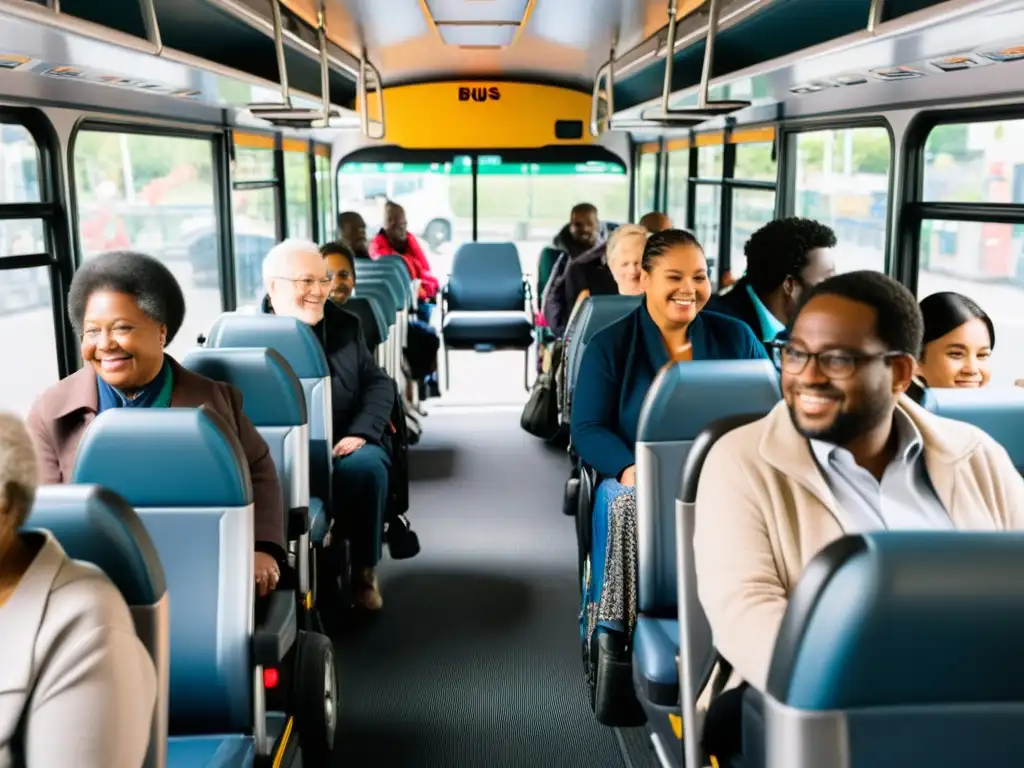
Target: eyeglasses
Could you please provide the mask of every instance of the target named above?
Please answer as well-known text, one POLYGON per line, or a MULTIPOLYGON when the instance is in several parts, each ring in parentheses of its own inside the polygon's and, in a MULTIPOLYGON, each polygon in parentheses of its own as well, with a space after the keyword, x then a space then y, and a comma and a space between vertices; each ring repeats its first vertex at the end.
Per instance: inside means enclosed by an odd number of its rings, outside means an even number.
POLYGON ((796 376, 803 372, 811 360, 815 359, 820 370, 827 377, 834 380, 841 380, 851 377, 862 364, 879 359, 888 360, 904 356, 902 352, 889 352, 870 355, 849 350, 828 350, 817 353, 812 353, 783 344, 779 344, 772 347, 773 358, 783 372, 796 376))
POLYGON ((331 277, 326 277, 322 279, 308 278, 290 278, 281 276, 277 276, 272 279, 277 279, 289 281, 303 290, 307 291, 318 285, 322 288, 329 288, 332 281, 331 277))

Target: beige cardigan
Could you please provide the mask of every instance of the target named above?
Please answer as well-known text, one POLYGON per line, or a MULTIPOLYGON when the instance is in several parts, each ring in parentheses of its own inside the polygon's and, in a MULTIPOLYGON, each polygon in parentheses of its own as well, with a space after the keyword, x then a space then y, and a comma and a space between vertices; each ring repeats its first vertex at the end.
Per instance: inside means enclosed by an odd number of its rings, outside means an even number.
MULTIPOLYGON (((784 402, 780 402, 765 418, 724 435, 710 451, 699 480, 694 541, 698 593, 712 629, 716 649, 735 667, 726 687, 733 687, 743 680, 763 691, 765 686, 775 641, 790 595, 808 561, 826 545, 844 535, 835 512, 837 505, 811 454, 809 442, 796 431, 784 402)), ((933 415, 903 396, 898 405, 915 423, 923 436, 925 465, 934 489, 957 529, 979 531, 1024 529, 1024 483, 1002 446, 976 427, 933 415)), ((708 694, 706 690, 697 706, 706 709, 708 694)))
POLYGON ((11 740, 20 720, 24 717, 23 748, 28 768, 140 768, 147 751, 156 696, 156 674, 151 658, 137 636, 124 598, 102 571, 92 565, 69 559, 57 541, 47 533, 41 549, 0 613, 0 768, 9 768, 13 760, 11 740))

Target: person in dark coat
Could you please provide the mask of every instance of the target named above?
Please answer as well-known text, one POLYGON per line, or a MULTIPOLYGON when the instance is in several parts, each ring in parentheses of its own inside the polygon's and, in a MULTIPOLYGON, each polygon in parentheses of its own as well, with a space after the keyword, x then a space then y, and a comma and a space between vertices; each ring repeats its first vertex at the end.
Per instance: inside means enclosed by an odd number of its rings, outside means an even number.
POLYGON ((356 258, 351 248, 342 241, 334 241, 319 247, 328 268, 328 275, 331 279, 329 298, 334 304, 357 317, 369 350, 373 356, 382 340, 380 331, 369 298, 354 298, 352 294, 356 283, 356 258))
POLYGON ((295 317, 310 326, 324 348, 331 376, 334 447, 334 516, 350 541, 353 572, 357 582, 356 602, 369 610, 378 610, 383 606, 375 569, 381 557, 383 529, 387 504, 390 461, 389 446, 390 418, 395 401, 395 388, 390 378, 375 362, 367 347, 358 318, 327 300, 331 282, 326 263, 315 243, 290 238, 268 252, 262 268, 267 294, 262 305, 265 312, 295 317))
POLYGON ((254 496, 255 538, 254 573, 260 596, 276 588, 286 557, 284 499, 274 462, 267 445, 243 412, 241 394, 232 385, 208 379, 183 368, 165 352, 182 325, 185 312, 185 298, 175 277, 160 261, 139 252, 110 252, 88 260, 76 271, 68 292, 68 316, 80 343, 84 367, 44 391, 32 406, 26 424, 39 456, 40 481, 45 484, 71 483, 78 446, 87 429, 99 413, 112 408, 209 408, 229 425, 247 457, 254 496))
POLYGON ((709 310, 731 316, 746 323, 761 341, 769 345, 782 337, 802 294, 836 272, 831 251, 837 243, 835 234, 829 227, 816 221, 802 218, 786 218, 770 222, 752 235, 744 246, 747 261, 745 276, 730 287, 728 291, 713 297, 707 305, 709 310))
POLYGON ((572 209, 569 223, 554 237, 553 246, 562 252, 553 267, 542 297, 542 313, 549 327, 556 336, 561 337, 564 333, 573 304, 567 303, 565 293, 565 280, 570 265, 579 259, 603 259, 607 232, 600 224, 597 207, 589 203, 579 203, 572 209))

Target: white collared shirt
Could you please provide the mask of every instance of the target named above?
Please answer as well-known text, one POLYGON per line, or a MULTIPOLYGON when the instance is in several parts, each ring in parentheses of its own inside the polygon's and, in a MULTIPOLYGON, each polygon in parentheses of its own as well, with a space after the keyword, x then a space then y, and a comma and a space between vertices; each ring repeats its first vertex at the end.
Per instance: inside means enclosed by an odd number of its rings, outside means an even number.
POLYGON ((886 468, 880 482, 868 471, 857 464, 852 454, 842 447, 818 440, 810 440, 812 453, 837 503, 840 524, 847 534, 880 530, 953 529, 952 521, 937 495, 927 473, 923 453, 923 442, 920 431, 909 417, 898 408, 894 412, 893 425, 897 432, 897 448, 894 458, 886 468))

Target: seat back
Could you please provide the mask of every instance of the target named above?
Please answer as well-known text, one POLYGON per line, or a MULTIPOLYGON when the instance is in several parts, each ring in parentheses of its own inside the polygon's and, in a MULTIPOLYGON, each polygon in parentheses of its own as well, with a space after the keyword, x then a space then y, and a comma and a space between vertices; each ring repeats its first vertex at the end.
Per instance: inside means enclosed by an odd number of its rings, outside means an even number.
POLYGON ((381 295, 385 293, 389 297, 392 314, 396 315, 406 308, 405 292, 397 284, 393 272, 360 276, 355 289, 357 296, 361 290, 365 291, 374 285, 382 287, 381 295))
MULTIPOLYGON (((761 418, 763 414, 741 414, 710 422, 700 431, 686 455, 678 490, 676 508, 676 549, 680 655, 679 660, 680 701, 685 743, 700 744, 702 735, 702 720, 695 707, 702 685, 714 663, 715 657, 711 628, 698 595, 693 542, 696 523, 696 499, 700 475, 709 452, 716 442, 729 431, 761 418)), ((696 768, 705 765, 702 754, 696 751, 694 755, 687 755, 686 768, 696 768)))
POLYGON ((537 277, 536 288, 536 297, 538 302, 540 301, 549 279, 555 264, 563 252, 559 249, 552 246, 545 246, 541 251, 538 257, 536 273, 537 277))
POLYGON ((305 394, 301 382, 284 358, 272 348, 248 348, 198 348, 189 351, 181 362, 184 367, 207 378, 231 384, 242 393, 244 412, 267 444, 274 460, 287 509, 309 508, 309 432, 305 394))
POLYGON ((666 366, 655 379, 645 399, 638 425, 636 452, 638 595, 638 611, 658 617, 674 617, 677 609, 677 594, 675 508, 683 464, 695 438, 706 425, 715 420, 742 413, 766 414, 780 398, 777 372, 769 360, 742 360, 738 361, 695 361, 666 366))
POLYGON ((371 352, 375 351, 377 346, 387 339, 387 325, 378 303, 371 298, 362 296, 352 296, 346 302, 343 308, 351 312, 360 318, 363 333, 371 352))
POLYGON ((101 413, 89 427, 79 447, 72 482, 103 486, 118 494, 134 507, 154 543, 164 568, 169 598, 173 605, 170 617, 170 667, 169 734, 251 733, 254 709, 251 653, 254 595, 253 557, 254 545, 253 498, 248 463, 238 440, 218 415, 206 409, 112 409, 101 413))
POLYGON ((515 245, 510 242, 469 242, 461 245, 455 253, 447 286, 448 311, 524 311, 526 295, 519 255, 515 245))
POLYGON ((397 321, 397 315, 401 308, 401 304, 397 301, 394 290, 388 286, 385 280, 378 278, 371 277, 366 279, 358 279, 353 295, 357 297, 365 297, 376 301, 380 306, 388 327, 394 326, 397 321))
POLYGON ((164 570, 158 552, 143 523, 130 504, 110 490, 94 485, 53 485, 39 487, 31 514, 22 530, 47 530, 55 537, 70 558, 90 563, 100 568, 119 590, 130 610, 137 634, 153 659, 157 680, 157 698, 149 747, 144 767, 161 768, 166 764, 170 650, 170 625, 169 602, 164 570))
POLYGON ((562 420, 568 424, 571 408, 572 398, 576 380, 585 349, 594 335, 626 315, 638 307, 643 297, 639 296, 609 295, 605 296, 589 296, 585 298, 570 320, 565 333, 565 364, 563 380, 563 393, 561 405, 562 420))
POLYGON ((1005 448, 1018 472, 1024 472, 1024 389, 1013 387, 1002 387, 991 386, 981 389, 925 389, 922 405, 936 415, 974 425, 985 432, 1005 448))
MULTIPOLYGON (((400 269, 400 273, 407 282, 411 283, 413 278, 404 259, 400 255, 394 254, 389 254, 374 259, 368 264, 391 264, 400 269)), ((359 264, 360 269, 367 265, 366 260, 362 260, 359 264)))
POLYGON ((1016 673, 1024 641, 1024 532, 887 531, 845 537, 830 544, 808 563, 790 599, 779 631, 767 680, 765 710, 767 764, 800 768, 828 765, 845 767, 915 765, 946 766, 1003 764, 1024 750, 1024 681, 1016 673))
POLYGON ((379 277, 390 280, 400 292, 403 306, 409 306, 412 300, 411 280, 404 264, 398 264, 393 260, 377 260, 361 266, 357 273, 357 281, 366 278, 379 277))
POLYGON ((309 446, 310 494, 319 498, 329 506, 331 498, 333 431, 330 373, 324 351, 311 328, 295 318, 266 314, 223 313, 213 324, 206 343, 206 348, 269 348, 278 353, 288 364, 301 383, 306 400, 309 446))

